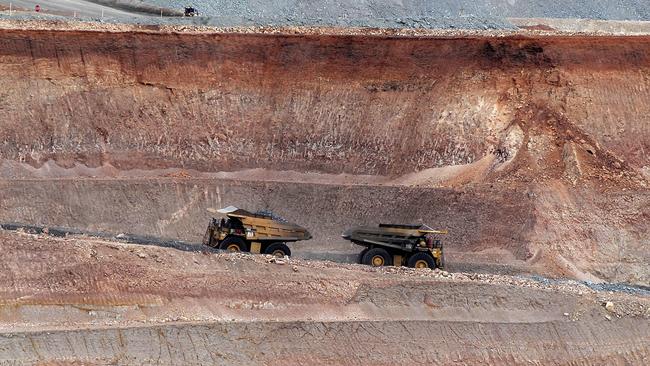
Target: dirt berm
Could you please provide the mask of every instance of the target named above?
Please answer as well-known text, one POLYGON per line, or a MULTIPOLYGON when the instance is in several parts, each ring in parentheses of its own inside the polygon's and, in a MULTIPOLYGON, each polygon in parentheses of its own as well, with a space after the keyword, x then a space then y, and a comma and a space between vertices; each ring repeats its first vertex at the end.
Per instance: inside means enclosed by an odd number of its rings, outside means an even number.
POLYGON ((351 252, 356 249, 338 238, 346 226, 383 221, 424 222, 451 230, 447 249, 483 263, 517 261, 548 275, 641 284, 650 284, 648 157, 650 146, 650 37, 545 34, 532 32, 500 35, 473 33, 441 36, 399 37, 371 29, 351 35, 285 30, 285 34, 249 34, 269 29, 217 30, 102 25, 83 30, 53 31, 42 25, 4 22, 0 34, 0 85, 0 112, 4 116, 0 132, 1 220, 172 237, 190 241, 201 236, 207 221, 206 207, 235 204, 251 210, 269 209, 313 230, 315 239, 295 249, 304 252, 351 252))
POLYGON ((129 365, 158 364, 226 364, 231 365, 272 364, 303 364, 384 365, 405 363, 519 365, 537 364, 552 365, 644 365, 650 357, 650 302, 647 291, 600 291, 572 281, 557 282, 514 277, 393 268, 375 269, 365 266, 278 259, 252 255, 190 252, 79 238, 56 238, 0 232, 0 363, 129 365))

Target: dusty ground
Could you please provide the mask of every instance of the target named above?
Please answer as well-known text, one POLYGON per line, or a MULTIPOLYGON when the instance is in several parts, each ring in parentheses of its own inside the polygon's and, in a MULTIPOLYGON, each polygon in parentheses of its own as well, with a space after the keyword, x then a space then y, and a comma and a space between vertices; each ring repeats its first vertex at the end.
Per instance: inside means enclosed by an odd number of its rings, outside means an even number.
POLYGON ((515 277, 393 268, 382 269, 293 259, 275 263, 263 256, 190 252, 79 238, 58 239, 18 233, 0 232, 0 257, 4 265, 0 271, 0 361, 141 364, 179 363, 278 364, 385 364, 406 362, 522 364, 645 364, 650 356, 650 299, 647 292, 597 291, 576 282, 551 282, 515 277))

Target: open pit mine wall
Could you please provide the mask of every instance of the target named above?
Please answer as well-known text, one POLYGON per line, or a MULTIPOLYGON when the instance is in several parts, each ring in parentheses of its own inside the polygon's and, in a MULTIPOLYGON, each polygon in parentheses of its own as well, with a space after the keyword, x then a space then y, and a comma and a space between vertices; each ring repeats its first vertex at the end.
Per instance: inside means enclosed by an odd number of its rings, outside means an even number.
POLYGON ((90 360, 100 363, 139 364, 171 364, 198 365, 220 363, 239 365, 262 364, 271 365, 298 364, 381 365, 398 364, 409 361, 414 363, 484 365, 528 365, 533 364, 556 365, 643 364, 648 356, 647 342, 648 332, 643 322, 626 319, 614 323, 603 320, 599 323, 571 322, 492 323, 488 322, 448 321, 296 322, 237 322, 200 325, 184 324, 147 327, 35 331, 18 334, 0 334, 0 359, 19 359, 31 363, 47 360, 66 360, 75 359, 90 360), (560 343, 564 345, 549 353, 549 344, 560 343), (417 342, 412 339, 426 339, 430 342, 417 342), (300 343, 286 340, 300 338, 300 343), (381 343, 391 347, 376 347, 381 343), (622 346, 621 339, 628 340, 622 346))
MULTIPOLYGON (((272 35, 68 32, 0 30, 0 158, 38 167, 54 160, 61 168, 82 165, 124 170, 174 167, 213 171, 253 168, 339 173, 399 175, 427 168, 474 162, 507 146, 508 127, 527 110, 543 110, 564 120, 588 139, 597 153, 610 152, 638 171, 649 165, 650 129, 650 37, 442 38, 400 38, 352 36, 286 36, 272 35)), ((648 284, 648 190, 612 189, 606 194, 583 188, 567 189, 567 184, 529 183, 564 164, 558 152, 563 150, 563 140, 541 137, 520 145, 532 161, 537 153, 542 162, 534 167, 520 165, 506 184, 489 179, 481 184, 440 188, 373 187, 200 180, 5 180, 0 183, 0 220, 171 237, 198 242, 209 219, 205 208, 233 204, 252 209, 270 209, 312 230, 315 240, 294 247, 297 251, 355 250, 338 236, 349 225, 420 220, 450 230, 448 249, 479 252, 488 248, 506 249, 519 259, 548 257, 608 280, 648 284)), ((11 179, 15 171, 3 165, 0 176, 11 179)))
MULTIPOLYGON (((424 222, 450 231, 442 238, 449 252, 484 252, 477 256, 494 258, 493 250, 506 250, 519 260, 541 257, 555 259, 561 257, 582 271, 610 281, 646 284, 650 281, 647 265, 650 261, 650 254, 646 248, 650 215, 650 191, 629 191, 595 195, 592 190, 579 189, 555 191, 552 187, 508 187, 484 185, 456 189, 438 188, 359 186, 201 179, 111 179, 105 180, 89 179, 71 180, 0 180, 0 222, 16 222, 67 227, 118 234, 123 232, 200 242, 211 217, 206 208, 232 205, 253 209, 268 209, 285 218, 308 228, 314 239, 291 245, 293 253, 304 257, 338 259, 341 253, 358 253, 361 248, 342 239, 339 235, 352 225, 375 225, 380 222, 424 222)), ((576 276, 574 272, 560 272, 565 276, 576 276)))
POLYGON ((60 180, 0 181, 0 221, 12 221, 77 228, 114 233, 124 232, 181 239, 200 243, 212 215, 205 209, 230 205, 255 209, 269 209, 284 218, 308 228, 313 236, 313 240, 292 245, 294 252, 317 251, 362 249, 340 238, 341 233, 352 225, 382 222, 409 222, 419 220, 451 231, 445 240, 454 244, 452 249, 471 251, 493 246, 495 242, 524 259, 528 252, 521 242, 526 242, 535 222, 534 203, 523 190, 507 192, 518 203, 508 204, 503 202, 500 191, 486 189, 466 192, 447 189, 421 189, 401 187, 339 186, 334 185, 207 180, 60 180))
POLYGON ((211 171, 258 167, 358 174, 399 174, 428 168, 474 162, 495 150, 518 109, 534 104, 561 114, 605 148, 638 169, 650 165, 650 53, 650 37, 444 38, 399 38, 359 36, 281 36, 277 35, 122 33, 1 30, 0 43, 0 110, 4 122, 0 135, 1 157, 18 160, 37 166, 50 159, 66 167, 78 162, 91 166, 110 164, 118 169, 180 167, 211 171))

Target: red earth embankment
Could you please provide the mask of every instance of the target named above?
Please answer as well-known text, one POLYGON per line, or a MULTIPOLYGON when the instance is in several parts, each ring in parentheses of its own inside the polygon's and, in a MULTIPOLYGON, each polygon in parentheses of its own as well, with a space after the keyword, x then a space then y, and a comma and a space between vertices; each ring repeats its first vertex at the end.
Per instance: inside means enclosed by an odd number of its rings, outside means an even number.
POLYGON ((258 167, 390 175, 428 168, 474 162, 496 149, 521 108, 544 108, 563 115, 574 126, 637 169, 648 165, 650 142, 649 97, 650 37, 634 37, 462 39, 404 39, 354 36, 282 36, 219 34, 179 34, 19 31, 3 30, 0 42, 0 79, 5 87, 0 96, 0 108, 6 116, 1 134, 3 157, 38 165, 52 158, 64 166, 78 161, 93 166, 109 163, 118 168, 189 167, 210 171, 258 167))
MULTIPOLYGON (((519 260, 545 268, 548 274, 648 284, 648 178, 650 139, 650 37, 583 36, 412 38, 320 35, 190 34, 155 32, 30 31, 0 30, 0 106, 3 128, 0 132, 1 177, 6 177, 2 220, 54 224, 195 238, 202 234, 203 208, 214 203, 250 205, 249 209, 270 209, 307 223, 316 235, 310 246, 326 251, 337 247, 334 240, 346 226, 383 220, 420 221, 453 229, 449 249, 472 253, 482 261, 504 250, 519 260), (169 186, 150 176, 162 168, 187 169, 197 175, 264 167, 269 174, 247 179, 240 193, 222 194, 219 182, 172 181, 169 186), (295 174, 322 174, 364 174, 364 186, 281 184, 285 171, 295 174), (93 180, 75 184, 80 171, 103 178, 128 174, 147 178, 133 182, 93 180), (382 184, 412 187, 403 190, 372 184, 373 175, 382 184), (63 176, 68 180, 51 182, 42 179, 63 176), (256 185, 272 178, 280 183, 256 185)), ((331 183, 326 175, 317 183, 331 183)))

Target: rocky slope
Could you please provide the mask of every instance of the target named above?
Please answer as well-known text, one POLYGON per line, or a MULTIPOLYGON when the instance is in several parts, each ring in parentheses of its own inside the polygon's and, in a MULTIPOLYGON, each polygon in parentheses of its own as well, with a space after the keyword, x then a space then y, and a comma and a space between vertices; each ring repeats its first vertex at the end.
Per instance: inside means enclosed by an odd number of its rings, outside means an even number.
POLYGON ((109 163, 119 169, 179 166, 215 171, 259 167, 367 174, 391 174, 474 162, 495 151, 517 119, 532 118, 537 123, 555 124, 561 114, 564 126, 580 137, 605 149, 639 169, 647 167, 650 133, 646 119, 647 71, 650 62, 645 52, 650 42, 646 37, 545 38, 537 39, 399 39, 364 37, 311 37, 236 35, 160 35, 153 33, 122 33, 2 31, 2 81, 13 88, 0 94, 0 107, 7 115, 2 147, 3 157, 40 165, 51 159, 68 166, 76 162, 94 166, 109 163))
POLYGON ((302 364, 341 364, 352 365, 420 362, 478 364, 643 364, 650 356, 650 303, 647 291, 611 287, 606 292, 573 281, 556 282, 540 279, 395 268, 375 269, 363 266, 292 260, 274 260, 261 256, 191 252, 80 238, 59 238, 0 232, 0 318, 0 363, 127 364, 302 364))
POLYGON ((421 221, 451 229, 447 249, 486 261, 517 260, 553 276, 648 284, 648 179, 650 140, 648 98, 650 65, 648 36, 573 36, 529 33, 492 36, 477 34, 411 37, 318 34, 318 30, 296 35, 177 31, 121 27, 110 32, 3 29, 0 41, 0 80, 11 87, 0 91, 0 110, 5 116, 0 136, 2 186, 0 220, 156 235, 191 240, 202 236, 207 207, 235 204, 252 209, 269 209, 307 226, 315 233, 314 240, 305 244, 306 251, 355 251, 338 237, 350 225, 391 221, 421 221))

